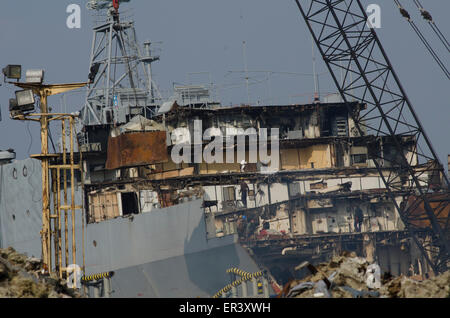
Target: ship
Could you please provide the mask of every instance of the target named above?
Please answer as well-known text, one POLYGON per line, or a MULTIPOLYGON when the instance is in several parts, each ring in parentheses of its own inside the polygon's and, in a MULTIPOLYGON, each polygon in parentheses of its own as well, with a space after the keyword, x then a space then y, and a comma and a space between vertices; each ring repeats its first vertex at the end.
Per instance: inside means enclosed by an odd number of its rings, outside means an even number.
MULTIPOLYGON (((437 206, 446 201, 445 176, 437 161, 419 162, 416 136, 412 134, 375 136, 360 126, 361 118, 371 105, 357 100, 344 100, 340 94, 317 96, 308 104, 224 106, 214 99, 210 87, 203 85, 175 86, 173 97, 163 98, 152 77, 152 65, 161 58, 152 54, 151 43, 138 44, 133 22, 120 15, 118 1, 89 1, 88 7, 102 14, 104 19, 94 27, 85 105, 75 114, 48 114, 51 119, 60 118, 64 121, 58 152, 41 154, 25 160, 16 160, 13 150, 0 152, 0 247, 13 247, 20 252, 43 259, 49 270, 71 279, 92 298, 101 295, 96 283, 102 284, 102 297, 202 297, 248 295, 241 282, 229 285, 231 277, 261 277, 267 291, 250 290, 259 297, 277 294, 288 280, 307 274, 294 268, 303 261, 319 262, 345 251, 353 251, 380 265, 382 270, 397 275, 401 274, 426 276, 434 271, 431 253, 423 253, 423 245, 431 246, 436 237, 432 235, 424 206, 417 203, 411 193, 414 185, 407 173, 399 168, 399 158, 405 156, 422 182, 434 190, 429 199, 437 206), (409 221, 398 210, 407 208, 414 220, 415 232, 412 238, 409 221), (386 179, 395 186, 394 191, 386 187, 386 179)), ((35 109, 12 106, 12 118, 22 120, 30 115, 35 109)), ((43 82, 34 83, 30 73, 28 84, 16 84, 37 91, 43 82)), ((448 204, 440 209, 438 222, 448 218, 448 204)))

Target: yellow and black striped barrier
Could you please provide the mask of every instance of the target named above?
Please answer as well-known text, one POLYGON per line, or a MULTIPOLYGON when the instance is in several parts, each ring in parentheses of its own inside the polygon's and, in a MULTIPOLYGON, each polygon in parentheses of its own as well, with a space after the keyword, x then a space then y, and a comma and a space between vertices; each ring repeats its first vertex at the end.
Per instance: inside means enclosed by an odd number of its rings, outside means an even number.
POLYGON ((257 285, 257 291, 259 295, 263 294, 263 286, 262 282, 258 282, 257 285))
POLYGON ((241 270, 237 268, 231 268, 226 271, 228 273, 233 273, 238 275, 242 277, 243 278, 247 278, 249 279, 261 277, 263 274, 262 270, 254 273, 251 273, 241 270))
POLYGON ((81 277, 81 281, 84 282, 88 282, 97 280, 105 278, 109 278, 113 276, 114 272, 103 272, 105 273, 94 274, 86 276, 81 277))
POLYGON ((229 284, 222 289, 213 296, 213 298, 218 298, 223 294, 229 291, 234 287, 236 287, 243 283, 245 281, 249 279, 245 279, 241 278, 241 279, 235 281, 229 284))
MULTIPOLYGON (((226 271, 228 273, 233 273, 238 275, 242 277, 241 278, 227 285, 219 291, 212 297, 214 298, 218 298, 224 294, 225 293, 229 291, 234 287, 236 287, 254 278, 262 277, 263 273, 262 271, 261 271, 253 273, 248 273, 250 272, 243 271, 237 268, 231 268, 226 271)), ((259 292, 259 286, 260 282, 258 285, 258 294, 259 292)))

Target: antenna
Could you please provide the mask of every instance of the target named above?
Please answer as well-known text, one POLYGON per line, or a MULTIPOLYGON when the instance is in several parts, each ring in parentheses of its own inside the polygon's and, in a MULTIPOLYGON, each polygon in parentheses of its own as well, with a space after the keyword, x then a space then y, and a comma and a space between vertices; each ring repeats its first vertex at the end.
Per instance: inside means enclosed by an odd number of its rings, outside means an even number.
MULTIPOLYGON (((147 40, 143 43, 146 56, 146 57, 142 59, 142 60, 145 64, 147 68, 147 74, 146 74, 148 78, 148 88, 150 92, 151 99, 151 103, 155 102, 154 90, 156 89, 158 92, 158 88, 154 85, 152 73, 152 63, 160 60, 160 56, 152 56, 151 47, 152 42, 151 42, 147 40)), ((160 95, 160 92, 157 93, 160 95)))
POLYGON ((316 70, 316 66, 315 49, 315 45, 314 40, 311 36, 312 46, 312 57, 313 71, 314 89, 314 102, 316 103, 320 102, 319 91, 319 87, 318 76, 316 70))
POLYGON ((248 101, 248 105, 250 105, 249 87, 249 82, 248 69, 247 65, 246 48, 246 41, 243 41, 243 49, 244 67, 246 83, 247 95, 248 101))

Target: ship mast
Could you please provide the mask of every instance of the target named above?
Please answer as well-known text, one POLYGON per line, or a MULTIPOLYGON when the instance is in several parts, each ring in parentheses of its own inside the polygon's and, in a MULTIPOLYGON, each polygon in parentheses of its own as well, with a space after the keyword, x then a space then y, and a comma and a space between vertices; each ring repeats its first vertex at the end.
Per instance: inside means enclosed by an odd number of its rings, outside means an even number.
MULTIPOLYGON (((151 56, 149 41, 145 43, 142 49, 138 43, 134 25, 134 21, 126 21, 125 13, 120 11, 120 4, 129 0, 120 0, 109 1, 91 0, 87 5, 88 9, 101 16, 102 22, 97 24, 93 29, 93 35, 89 71, 91 84, 87 91, 85 105, 81 113, 82 122, 85 126, 108 125, 118 125, 128 122, 128 120, 136 115, 140 115, 150 118, 156 113, 161 96, 152 81, 151 64, 159 60, 159 56, 151 56), (155 97, 154 91, 159 94, 155 97)), ((89 138, 85 137, 87 144, 89 138)))

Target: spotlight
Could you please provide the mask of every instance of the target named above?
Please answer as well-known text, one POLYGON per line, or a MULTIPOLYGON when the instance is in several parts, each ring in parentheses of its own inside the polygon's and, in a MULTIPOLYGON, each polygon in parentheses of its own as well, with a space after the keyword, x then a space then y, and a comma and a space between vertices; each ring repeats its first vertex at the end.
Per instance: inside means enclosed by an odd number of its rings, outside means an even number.
POLYGON ((27 70, 26 73, 26 81, 27 83, 38 84, 42 84, 42 83, 44 79, 44 70, 27 70))
POLYGON ((10 79, 15 79, 19 80, 21 77, 21 65, 8 65, 2 70, 5 77, 9 78, 10 79))

